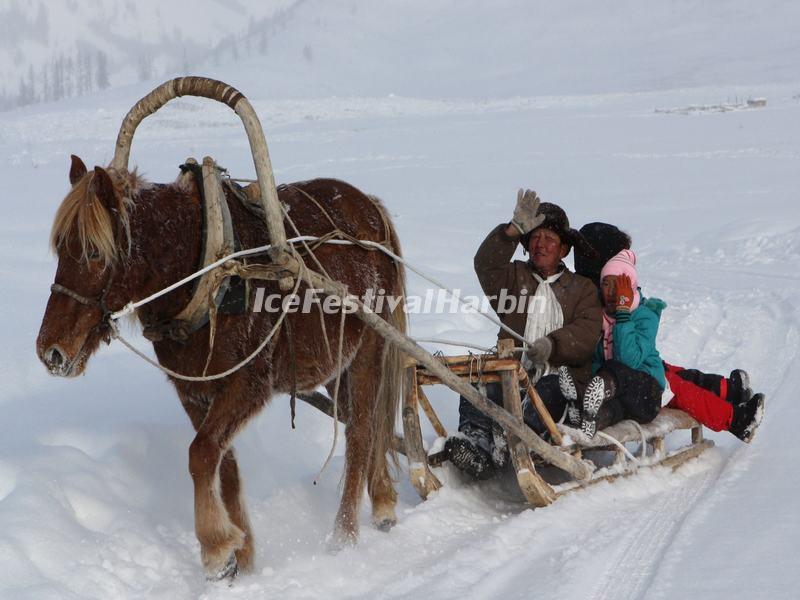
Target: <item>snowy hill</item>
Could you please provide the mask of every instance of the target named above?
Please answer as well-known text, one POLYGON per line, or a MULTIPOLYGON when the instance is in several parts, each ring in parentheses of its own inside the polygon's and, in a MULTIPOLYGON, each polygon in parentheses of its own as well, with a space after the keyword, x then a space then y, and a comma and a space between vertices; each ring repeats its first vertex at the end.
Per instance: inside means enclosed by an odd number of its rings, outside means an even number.
MULTIPOLYGON (((642 91, 713 85, 737 85, 794 81, 800 50, 794 30, 800 19, 800 6, 791 2, 705 2, 701 0, 594 2, 590 1, 508 0, 488 3, 475 0, 405 0, 369 2, 310 0, 294 8, 286 28, 277 33, 266 56, 244 66, 264 73, 255 83, 269 96, 384 95, 485 98, 642 91), (300 50, 308 45, 314 60, 305 60, 300 50)), ((230 74, 229 67, 214 70, 217 74, 230 74)))
POLYGON ((111 86, 146 80, 153 82, 188 72, 213 73, 258 95, 271 97, 384 96, 485 98, 644 91, 715 85, 736 86, 793 81, 800 50, 794 30, 800 19, 800 8, 795 2, 704 2, 700 0, 595 2, 576 0, 565 2, 509 0, 488 3, 471 0, 386 0, 378 3, 346 0, 197 1, 188 9, 182 4, 145 0, 140 2, 0 0, 0 95, 11 105, 21 91, 40 99, 58 99, 97 90, 98 57, 104 56, 111 86))
POLYGON ((272 0, 247 3, 200 0, 187 4, 149 0, 122 3, 112 0, 76 1, 0 0, 0 109, 19 101, 24 104, 86 94, 97 89, 154 78, 162 78, 177 71, 185 71, 203 62, 231 61, 240 53, 259 54, 266 52, 270 37, 282 23, 293 3, 289 0, 272 0))
MULTIPOLYGON (((574 226, 597 219, 618 223, 633 235, 645 291, 668 301, 658 343, 666 360, 725 374, 737 366, 750 370, 754 387, 768 395, 765 422, 751 447, 726 434, 710 434, 718 446, 674 474, 661 469, 568 496, 543 510, 529 510, 509 480, 473 485, 449 467, 436 471, 447 487, 423 504, 400 472, 399 525, 387 535, 370 528, 365 508, 360 545, 332 556, 325 549, 338 501, 342 446, 318 486, 311 485, 332 442, 332 422, 300 404, 296 430, 291 430, 287 398, 277 398, 236 440, 258 551, 256 572, 228 588, 203 581, 193 526, 191 484, 185 461, 192 428, 165 378, 117 344, 102 348, 76 381, 49 377, 33 349, 55 267, 46 242, 54 212, 68 188, 69 153, 77 153, 91 166, 109 161, 120 120, 133 102, 162 79, 113 87, 99 94, 0 113, 0 169, 6 211, 0 225, 0 270, 5 284, 0 376, 0 599, 204 598, 568 598, 793 598, 800 582, 793 555, 800 533, 795 507, 800 485, 791 447, 800 413, 795 391, 800 383, 800 281, 795 271, 800 258, 800 86, 796 2, 503 2, 348 2, 308 0, 293 7, 270 41, 267 55, 204 63, 202 72, 228 80, 250 96, 265 126, 278 182, 334 175, 382 197, 393 214, 407 258, 466 295, 479 292, 471 256, 490 227, 510 217, 517 187, 528 186, 566 209, 574 226), (765 108, 724 112, 656 113, 660 110, 723 103, 735 95, 767 97, 765 108)), ((228 108, 181 98, 144 122, 134 141, 132 159, 152 181, 171 181, 185 157, 211 154, 238 176, 253 174, 242 126, 228 108)), ((411 334, 492 344, 495 327, 470 315, 412 315, 411 334)), ((225 18, 221 4, 208 2, 209 14, 191 21, 204 36, 218 19, 227 35, 248 25, 225 18)), ((430 397, 449 430, 455 430, 457 398, 437 387, 430 397)), ((64 27, 77 39, 92 28, 84 16, 64 27)), ((409 293, 423 294, 427 284, 410 275, 409 293)), ((16 2, 33 17, 37 4, 16 2)), ((128 29, 146 29, 142 15, 128 29)))

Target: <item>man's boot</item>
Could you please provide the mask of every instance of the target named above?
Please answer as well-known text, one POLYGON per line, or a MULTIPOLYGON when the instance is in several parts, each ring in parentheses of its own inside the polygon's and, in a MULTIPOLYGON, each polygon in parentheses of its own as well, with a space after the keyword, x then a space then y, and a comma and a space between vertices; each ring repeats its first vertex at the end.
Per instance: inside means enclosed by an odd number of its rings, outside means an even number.
POLYGON ((444 449, 450 462, 463 472, 478 480, 484 480, 492 477, 497 473, 491 453, 494 443, 492 431, 471 425, 466 425, 458 434, 447 439, 444 449))

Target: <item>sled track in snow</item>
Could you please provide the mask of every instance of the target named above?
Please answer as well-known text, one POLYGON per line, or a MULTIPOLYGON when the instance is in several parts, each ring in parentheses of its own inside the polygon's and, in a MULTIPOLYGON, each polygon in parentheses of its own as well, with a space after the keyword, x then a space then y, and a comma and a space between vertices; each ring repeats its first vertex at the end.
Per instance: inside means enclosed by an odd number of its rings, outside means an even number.
MULTIPOLYGON (((626 533, 614 552, 598 582, 586 596, 587 600, 639 600, 647 597, 651 587, 663 564, 664 559, 687 521, 691 522, 696 510, 702 508, 704 501, 713 502, 716 484, 728 470, 744 447, 740 446, 725 456, 724 460, 690 479, 685 484, 661 495, 650 510, 626 524, 626 533)), ((791 323, 786 334, 787 339, 796 339, 800 330, 790 309, 782 303, 776 303, 776 310, 784 322, 791 323)), ((789 371, 797 361, 798 352, 794 352, 785 358, 779 390, 785 384, 789 371)), ((718 327, 728 316, 724 316, 712 329, 718 327)))
POLYGON ((626 524, 627 532, 611 559, 603 575, 590 593, 586 596, 587 600, 634 600, 644 597, 664 555, 697 502, 713 488, 713 484, 724 470, 726 462, 695 476, 693 481, 661 495, 649 510, 633 522, 626 524))

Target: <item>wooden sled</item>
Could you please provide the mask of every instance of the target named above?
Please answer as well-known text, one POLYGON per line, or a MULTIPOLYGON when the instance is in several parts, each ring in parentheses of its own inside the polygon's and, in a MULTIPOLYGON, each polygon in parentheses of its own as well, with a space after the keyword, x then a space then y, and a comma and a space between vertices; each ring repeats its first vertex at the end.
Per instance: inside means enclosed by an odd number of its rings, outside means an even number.
MULTIPOLYGON (((631 475, 641 469, 660 465, 674 469, 713 446, 713 441, 704 439, 702 425, 683 411, 664 408, 653 422, 643 425, 630 421, 619 422, 589 440, 581 431, 555 423, 518 362, 513 357, 513 341, 500 340, 497 354, 438 357, 453 373, 471 383, 501 382, 503 390, 504 408, 522 423, 520 387, 524 388, 547 427, 552 450, 583 460, 592 467, 589 478, 562 477, 567 474, 558 470, 558 478, 551 477, 554 469, 536 469, 552 463, 535 454, 516 436, 507 431, 510 456, 519 486, 528 502, 535 507, 547 506, 560 496, 593 484, 631 475), (667 451, 665 439, 669 434, 679 430, 690 430, 691 443, 675 450, 667 451), (608 464, 598 464, 585 460, 585 453, 613 451, 613 460, 608 464), (624 445, 629 442, 639 442, 638 456, 634 456, 624 445), (544 470, 550 471, 547 481, 543 475, 544 470)), ((403 412, 404 438, 411 482, 423 499, 443 485, 430 469, 447 461, 444 451, 429 455, 424 451, 419 415, 420 405, 439 437, 446 437, 447 433, 433 410, 422 386, 440 384, 440 380, 414 361, 410 360, 406 372, 403 412)))

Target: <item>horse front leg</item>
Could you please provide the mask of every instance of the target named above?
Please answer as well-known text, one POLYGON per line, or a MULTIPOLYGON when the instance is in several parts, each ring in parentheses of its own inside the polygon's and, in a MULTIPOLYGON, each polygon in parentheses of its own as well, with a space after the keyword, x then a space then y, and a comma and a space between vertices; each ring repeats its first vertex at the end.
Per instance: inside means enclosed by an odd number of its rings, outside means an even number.
POLYGON ((235 525, 245 533, 244 546, 235 551, 236 564, 241 572, 252 572, 254 556, 254 541, 251 527, 244 500, 234 448, 230 447, 224 455, 221 462, 219 473, 221 485, 221 496, 229 517, 235 525))
POLYGON ((260 395, 251 392, 236 393, 237 385, 230 385, 224 394, 218 395, 212 403, 189 448, 189 468, 194 484, 195 526, 196 534, 201 546, 202 561, 207 578, 219 579, 234 575, 239 567, 248 568, 252 566, 253 546, 246 514, 240 493, 239 478, 234 456, 229 446, 234 435, 261 407, 260 395), (240 566, 237 562, 240 556, 243 561, 240 566))

